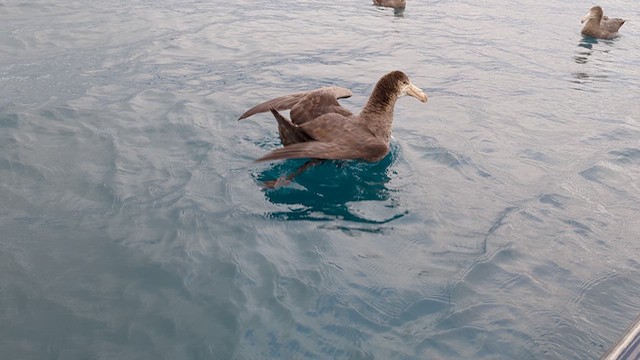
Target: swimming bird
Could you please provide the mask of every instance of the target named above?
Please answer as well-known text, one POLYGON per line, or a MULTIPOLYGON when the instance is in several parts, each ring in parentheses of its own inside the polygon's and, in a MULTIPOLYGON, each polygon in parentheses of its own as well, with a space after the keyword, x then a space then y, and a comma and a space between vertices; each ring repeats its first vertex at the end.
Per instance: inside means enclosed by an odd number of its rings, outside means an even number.
POLYGON ((582 35, 603 39, 611 39, 617 36, 619 28, 625 23, 625 20, 618 18, 611 19, 603 15, 603 9, 599 6, 594 6, 589 11, 582 19, 580 23, 585 23, 581 31, 582 35))
POLYGON ((286 177, 285 181, 289 181, 307 168, 324 160, 342 160, 357 159, 372 162, 379 161, 387 155, 391 136, 394 107, 398 98, 405 95, 414 97, 422 102, 427 102, 428 98, 424 92, 412 83, 407 75, 400 71, 393 71, 381 77, 375 86, 366 104, 359 114, 355 115, 340 105, 337 99, 351 97, 351 91, 341 87, 327 87, 283 96, 262 103, 250 109, 240 116, 239 121, 258 113, 270 111, 277 120, 280 137, 284 147, 272 151, 256 160, 261 161, 285 159, 306 158, 312 159, 298 168, 294 173, 286 177), (290 120, 281 115, 278 111, 290 109, 290 120))
POLYGON ((398 9, 404 9, 406 6, 406 0, 373 0, 373 4, 379 6, 388 7, 398 9))

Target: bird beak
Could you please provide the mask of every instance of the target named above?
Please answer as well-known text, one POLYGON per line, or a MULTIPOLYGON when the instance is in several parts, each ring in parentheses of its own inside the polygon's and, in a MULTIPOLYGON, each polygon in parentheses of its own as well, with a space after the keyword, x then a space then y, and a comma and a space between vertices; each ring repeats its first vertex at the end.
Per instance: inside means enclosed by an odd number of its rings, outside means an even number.
POLYGON ((406 93, 406 94, 411 96, 414 97, 422 102, 427 102, 428 98, 427 96, 422 90, 411 83, 410 82, 407 88, 406 93))
POLYGON ((591 11, 589 11, 586 15, 582 17, 581 22, 582 23, 586 22, 587 21, 588 21, 591 16, 591 11))

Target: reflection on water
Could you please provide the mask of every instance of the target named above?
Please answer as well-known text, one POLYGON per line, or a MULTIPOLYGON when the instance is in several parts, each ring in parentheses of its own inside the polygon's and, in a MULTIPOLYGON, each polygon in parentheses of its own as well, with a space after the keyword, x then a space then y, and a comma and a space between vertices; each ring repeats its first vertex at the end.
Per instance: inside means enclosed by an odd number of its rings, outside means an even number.
POLYGON ((381 11, 387 11, 392 10, 395 17, 404 17, 404 13, 405 9, 403 8, 395 8, 391 9, 391 8, 374 5, 372 5, 376 7, 381 11))
POLYGON ((583 37, 581 41, 578 46, 587 50, 578 49, 576 53, 578 53, 574 57, 575 62, 579 64, 585 64, 589 61, 589 56, 591 56, 593 49, 593 45, 598 43, 598 40, 596 38, 588 37, 583 37))
POLYGON ((580 43, 580 46, 586 47, 590 49, 591 49, 593 44, 597 44, 599 40, 596 38, 585 36, 583 36, 580 43))
MULTIPOLYGON (((594 45, 599 43, 598 39, 590 37, 583 37, 580 42, 573 58, 575 63, 582 65, 587 65, 594 54, 595 53, 607 54, 611 51, 608 49, 601 50, 599 49, 594 49, 594 45)), ((572 80, 573 83, 580 84, 584 84, 593 80, 598 80, 602 81, 606 80, 608 76, 599 67, 590 72, 586 71, 580 71, 572 72, 571 74, 575 80, 572 80)), ((586 90, 582 88, 573 88, 577 90, 586 90)), ((610 41, 603 41, 603 43, 610 43, 610 41)))
MULTIPOLYGON (((369 223, 384 223, 403 215, 396 212, 389 215, 389 210, 395 208, 395 201, 391 195, 393 191, 386 187, 390 179, 391 167, 396 157, 397 147, 392 144, 390 153, 381 161, 374 163, 359 161, 326 161, 307 170, 295 178, 291 184, 273 189, 265 189, 264 192, 267 199, 275 204, 291 205, 288 210, 272 213, 271 216, 284 219, 300 219, 325 220, 338 218, 346 220, 369 223), (374 214, 354 208, 354 202, 375 203, 385 208, 384 214, 374 214)), ((254 176, 260 182, 271 180, 294 171, 306 160, 288 160, 271 166, 254 176)))
POLYGON ((575 57, 574 55, 574 61, 579 64, 586 64, 588 61, 592 53, 592 44, 588 43, 582 43, 582 42, 578 44, 578 46, 589 50, 586 51, 577 50, 575 57))

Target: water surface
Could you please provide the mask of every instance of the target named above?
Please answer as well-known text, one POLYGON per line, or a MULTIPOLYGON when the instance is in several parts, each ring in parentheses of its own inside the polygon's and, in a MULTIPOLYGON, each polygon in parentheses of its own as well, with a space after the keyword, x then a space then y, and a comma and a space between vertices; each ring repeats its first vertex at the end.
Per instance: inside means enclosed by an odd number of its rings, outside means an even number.
POLYGON ((367 0, 309 1, 30 1, 0 1, 0 275, 0 353, 11 359, 127 358, 133 359, 597 359, 640 311, 640 101, 639 5, 620 1, 607 2, 604 12, 629 19, 618 38, 608 41, 581 38, 579 19, 590 6, 576 0, 548 6, 537 2, 410 1, 403 14, 372 6, 367 0), (267 191, 259 183, 294 170, 300 161, 255 164, 251 161, 279 145, 275 121, 268 113, 237 123, 237 116, 260 101, 293 92, 334 84, 352 89, 354 96, 341 102, 354 111, 360 110, 378 77, 398 68, 431 97, 427 105, 406 97, 396 105, 392 153, 379 163, 331 162, 309 170, 289 186, 267 191))

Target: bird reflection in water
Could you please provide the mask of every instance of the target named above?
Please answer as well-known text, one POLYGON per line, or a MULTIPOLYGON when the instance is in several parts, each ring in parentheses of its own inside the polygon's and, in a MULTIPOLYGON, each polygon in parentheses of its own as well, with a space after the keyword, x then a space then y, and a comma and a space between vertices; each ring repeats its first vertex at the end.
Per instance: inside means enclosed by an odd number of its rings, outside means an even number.
POLYGON ((597 39, 589 37, 583 37, 579 44, 578 43, 578 48, 575 56, 574 57, 574 61, 579 64, 586 64, 593 51, 593 45, 598 43, 597 39))
MULTIPOLYGON (((351 221, 380 224, 404 216, 406 210, 399 208, 396 200, 393 196, 394 190, 387 187, 391 179, 392 167, 399 149, 392 142, 390 153, 380 161, 372 163, 363 161, 351 160, 325 161, 301 173, 290 185, 274 188, 264 187, 264 193, 267 199, 274 204, 289 205, 288 210, 270 213, 270 217, 298 220, 302 219, 317 220, 341 219, 351 221), (383 213, 373 214, 354 211, 354 204, 376 202, 373 211, 384 208, 383 213)), ((254 174, 254 178, 260 183, 278 176, 283 173, 290 173, 304 162, 304 160, 289 160, 284 162, 273 164, 259 173, 254 174)))
MULTIPOLYGON (((598 39, 592 37, 584 36, 578 44, 574 58, 574 63, 581 65, 587 65, 595 51, 602 53, 607 53, 611 50, 594 50, 594 45, 599 43, 598 39)), ((580 68, 587 70, 572 72, 571 74, 573 78, 572 82, 581 85, 596 80, 606 80, 607 76, 602 70, 590 71, 590 68, 580 68)), ((577 87, 576 90, 587 90, 581 87, 577 87)), ((604 42, 608 42, 606 39, 604 42)))
POLYGON ((397 9, 393 9, 394 13, 394 17, 395 17, 399 18, 404 17, 404 13, 405 9, 403 8, 395 8, 397 9))

